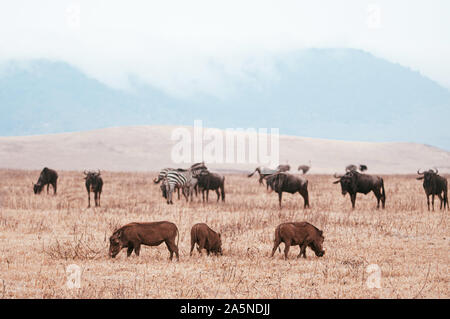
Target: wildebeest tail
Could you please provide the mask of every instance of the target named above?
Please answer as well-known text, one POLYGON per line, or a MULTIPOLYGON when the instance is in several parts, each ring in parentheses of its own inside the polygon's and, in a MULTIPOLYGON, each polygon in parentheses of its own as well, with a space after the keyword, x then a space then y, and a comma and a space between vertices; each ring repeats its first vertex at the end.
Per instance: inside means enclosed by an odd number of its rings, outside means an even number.
POLYGON ((447 191, 445 191, 444 194, 444 211, 446 206, 447 206, 447 210, 450 210, 449 206, 448 197, 447 191))
POLYGON ((381 177, 381 185, 382 191, 382 195, 384 199, 385 201, 386 199, 386 197, 384 185, 384 181, 381 177))
POLYGON ((253 171, 250 175, 249 173, 248 177, 252 177, 258 170, 259 169, 255 169, 255 171, 253 171))
POLYGON ((223 176, 221 186, 220 185, 222 200, 223 202, 225 199, 225 191, 224 187, 225 177, 223 176))
POLYGON ((443 196, 444 202, 444 211, 446 206, 447 206, 447 209, 450 210, 448 199, 448 186, 447 186, 448 184, 446 179, 444 182, 443 196))

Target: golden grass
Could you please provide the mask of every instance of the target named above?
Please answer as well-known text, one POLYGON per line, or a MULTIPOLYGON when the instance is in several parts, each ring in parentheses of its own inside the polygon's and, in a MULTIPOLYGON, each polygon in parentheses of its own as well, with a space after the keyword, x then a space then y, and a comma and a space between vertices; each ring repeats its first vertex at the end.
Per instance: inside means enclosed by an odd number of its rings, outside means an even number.
POLYGON ((339 185, 333 185, 331 176, 308 175, 311 209, 303 210, 303 199, 298 195, 284 194, 282 211, 278 209, 278 199, 275 193, 267 194, 265 188, 258 185, 257 178, 234 175, 226 175, 226 203, 215 203, 216 193, 210 193, 210 203, 202 204, 199 197, 192 203, 175 200, 174 205, 168 206, 161 196, 159 186, 151 182, 156 173, 102 173, 105 182, 101 208, 87 208, 87 195, 85 191, 83 176, 80 172, 59 172, 58 196, 47 195, 45 191, 39 196, 33 195, 31 183, 40 175, 38 171, 0 170, 0 297, 7 298, 416 298, 449 298, 449 249, 448 212, 438 211, 428 213, 421 183, 412 176, 384 176, 387 197, 386 210, 376 210, 376 201, 373 195, 358 195, 356 209, 352 212, 349 197, 342 198, 339 185), (108 259, 108 238, 116 227, 134 221, 154 221, 170 220, 178 226, 180 234, 180 262, 169 262, 169 253, 165 245, 154 247, 142 246, 141 256, 127 258, 125 249, 114 259, 108 259), (270 258, 275 227, 283 221, 308 221, 324 231, 326 255, 319 259, 308 247, 306 259, 297 259, 298 247, 291 247, 289 260, 285 261, 280 253, 270 258), (224 257, 199 256, 196 252, 189 258, 190 229, 196 222, 204 222, 222 234, 224 257), (82 267, 81 288, 69 289, 66 284, 68 276, 66 269, 71 263, 82 267), (381 288, 369 289, 366 284, 369 275, 365 268, 370 264, 378 264, 382 271, 381 288))

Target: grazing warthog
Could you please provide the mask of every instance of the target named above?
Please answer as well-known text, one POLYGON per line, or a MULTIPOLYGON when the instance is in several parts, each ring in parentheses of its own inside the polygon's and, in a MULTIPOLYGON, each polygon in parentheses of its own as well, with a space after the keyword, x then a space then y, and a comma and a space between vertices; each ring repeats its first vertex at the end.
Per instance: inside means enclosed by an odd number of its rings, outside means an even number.
POLYGON ((355 204, 356 198, 357 193, 367 194, 372 191, 375 195, 377 199, 377 208, 379 208, 380 200, 381 200, 383 210, 385 207, 385 202, 386 198, 384 186, 384 182, 382 178, 378 176, 374 176, 360 173, 356 171, 349 171, 345 175, 341 176, 334 175, 334 177, 339 179, 333 182, 334 184, 341 183, 341 191, 344 196, 349 192, 353 210, 355 208, 355 204))
POLYGON ((174 252, 178 261, 179 259, 178 247, 179 235, 177 226, 173 223, 166 221, 158 221, 160 222, 130 223, 116 230, 110 238, 109 256, 113 258, 124 248, 127 248, 127 257, 129 257, 134 249, 136 255, 139 256, 141 245, 153 246, 157 246, 164 242, 165 242, 170 253, 170 260, 172 260, 174 252), (177 244, 175 244, 175 237, 178 236, 177 244))
POLYGON ((214 231, 205 223, 197 223, 192 227, 191 232, 191 246, 190 255, 191 257, 196 243, 198 245, 197 249, 200 254, 202 249, 206 249, 208 257, 210 253, 214 253, 216 255, 223 255, 222 251, 222 247, 221 234, 214 231))
POLYGON ((417 178, 417 180, 423 180, 423 187, 427 196, 427 200, 428 210, 430 210, 430 205, 429 196, 432 195, 432 209, 434 212, 434 200, 436 194, 439 197, 440 201, 440 209, 445 208, 449 209, 448 196, 448 186, 447 179, 443 177, 438 175, 438 169, 433 170, 429 170, 421 173, 420 169, 416 172, 422 176, 417 178))
POLYGON ((271 258, 282 241, 285 245, 284 254, 286 259, 288 259, 288 254, 290 246, 300 245, 300 252, 297 258, 299 258, 302 254, 305 259, 306 257, 306 248, 309 247, 315 252, 316 256, 321 257, 326 253, 322 246, 324 239, 323 232, 308 222, 287 222, 279 225, 275 230, 274 248, 272 249, 271 258))
POLYGON ((303 197, 304 201, 304 208, 309 207, 308 182, 305 178, 287 173, 283 172, 271 175, 267 179, 267 184, 274 192, 278 193, 279 199, 279 206, 281 209, 282 193, 287 192, 292 194, 299 193, 303 197))
POLYGON ((249 174, 248 173, 248 177, 252 177, 257 171, 259 175, 259 184, 262 185, 264 184, 263 181, 265 179, 269 176, 278 172, 278 170, 271 169, 266 167, 257 167, 253 173, 249 174))
POLYGON ((205 191, 206 193, 206 200, 208 203, 209 197, 209 190, 214 190, 217 195, 217 200, 218 202, 221 196, 223 202, 225 199, 225 194, 224 185, 225 177, 219 174, 207 171, 203 173, 197 177, 199 190, 202 192, 202 201, 205 202, 205 191), (220 188, 220 193, 219 191, 220 188))
POLYGON ((52 185, 54 191, 54 195, 56 195, 57 191, 57 183, 58 175, 56 171, 45 167, 44 168, 41 172, 38 180, 36 184, 33 184, 34 195, 35 194, 40 194, 45 185, 47 185, 47 195, 49 192, 49 186, 52 185))
POLYGON ((84 171, 85 179, 85 183, 86 189, 88 193, 88 209, 90 206, 90 191, 94 192, 95 207, 100 206, 100 199, 102 191, 103 181, 101 177, 100 176, 100 171, 96 172, 92 172, 90 171, 88 172, 84 171))

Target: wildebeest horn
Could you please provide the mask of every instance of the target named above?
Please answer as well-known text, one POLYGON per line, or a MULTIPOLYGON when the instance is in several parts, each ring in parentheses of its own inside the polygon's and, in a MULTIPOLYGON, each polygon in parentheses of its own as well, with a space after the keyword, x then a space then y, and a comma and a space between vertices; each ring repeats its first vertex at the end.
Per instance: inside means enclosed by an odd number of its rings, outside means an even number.
POLYGON ((89 174, 85 171, 87 170, 84 170, 83 174, 84 172, 84 176, 85 175, 89 174))
POLYGON ((336 172, 334 175, 334 179, 335 178, 339 179, 342 178, 342 174, 341 176, 336 175, 338 174, 336 172))
POLYGON ((438 170, 435 166, 434 170, 435 168, 435 174, 438 174, 438 170))
POLYGON ((421 174, 420 170, 420 168, 417 172, 417 174, 422 175, 425 173, 423 171, 421 174))

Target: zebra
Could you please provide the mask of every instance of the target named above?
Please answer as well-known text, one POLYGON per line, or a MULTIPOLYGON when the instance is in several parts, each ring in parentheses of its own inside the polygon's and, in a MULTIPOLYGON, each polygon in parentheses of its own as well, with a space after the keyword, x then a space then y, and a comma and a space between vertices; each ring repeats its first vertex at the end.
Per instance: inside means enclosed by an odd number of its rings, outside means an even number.
POLYGON ((189 190, 187 196, 184 190, 183 193, 188 201, 188 195, 191 195, 191 202, 192 200, 192 189, 196 184, 196 177, 207 171, 207 169, 204 163, 198 163, 193 165, 188 170, 180 169, 176 170, 168 171, 164 181, 167 197, 167 204, 173 204, 172 197, 173 192, 177 188, 182 190, 186 186, 189 190))
MULTIPOLYGON (((175 170, 183 171, 183 169, 179 168, 178 169, 172 168, 164 168, 159 172, 158 177, 153 180, 154 183, 157 184, 162 181, 164 184, 164 181, 169 171, 177 171, 175 170)), ((181 188, 177 187, 176 188, 178 195, 178 201, 180 198, 180 189, 181 188)), ((164 196, 164 191, 163 194, 164 196)))
POLYGON ((157 184, 165 178, 166 178, 168 172, 177 170, 176 169, 176 168, 175 168, 168 167, 164 168, 159 172, 158 177, 153 180, 153 183, 157 184))

